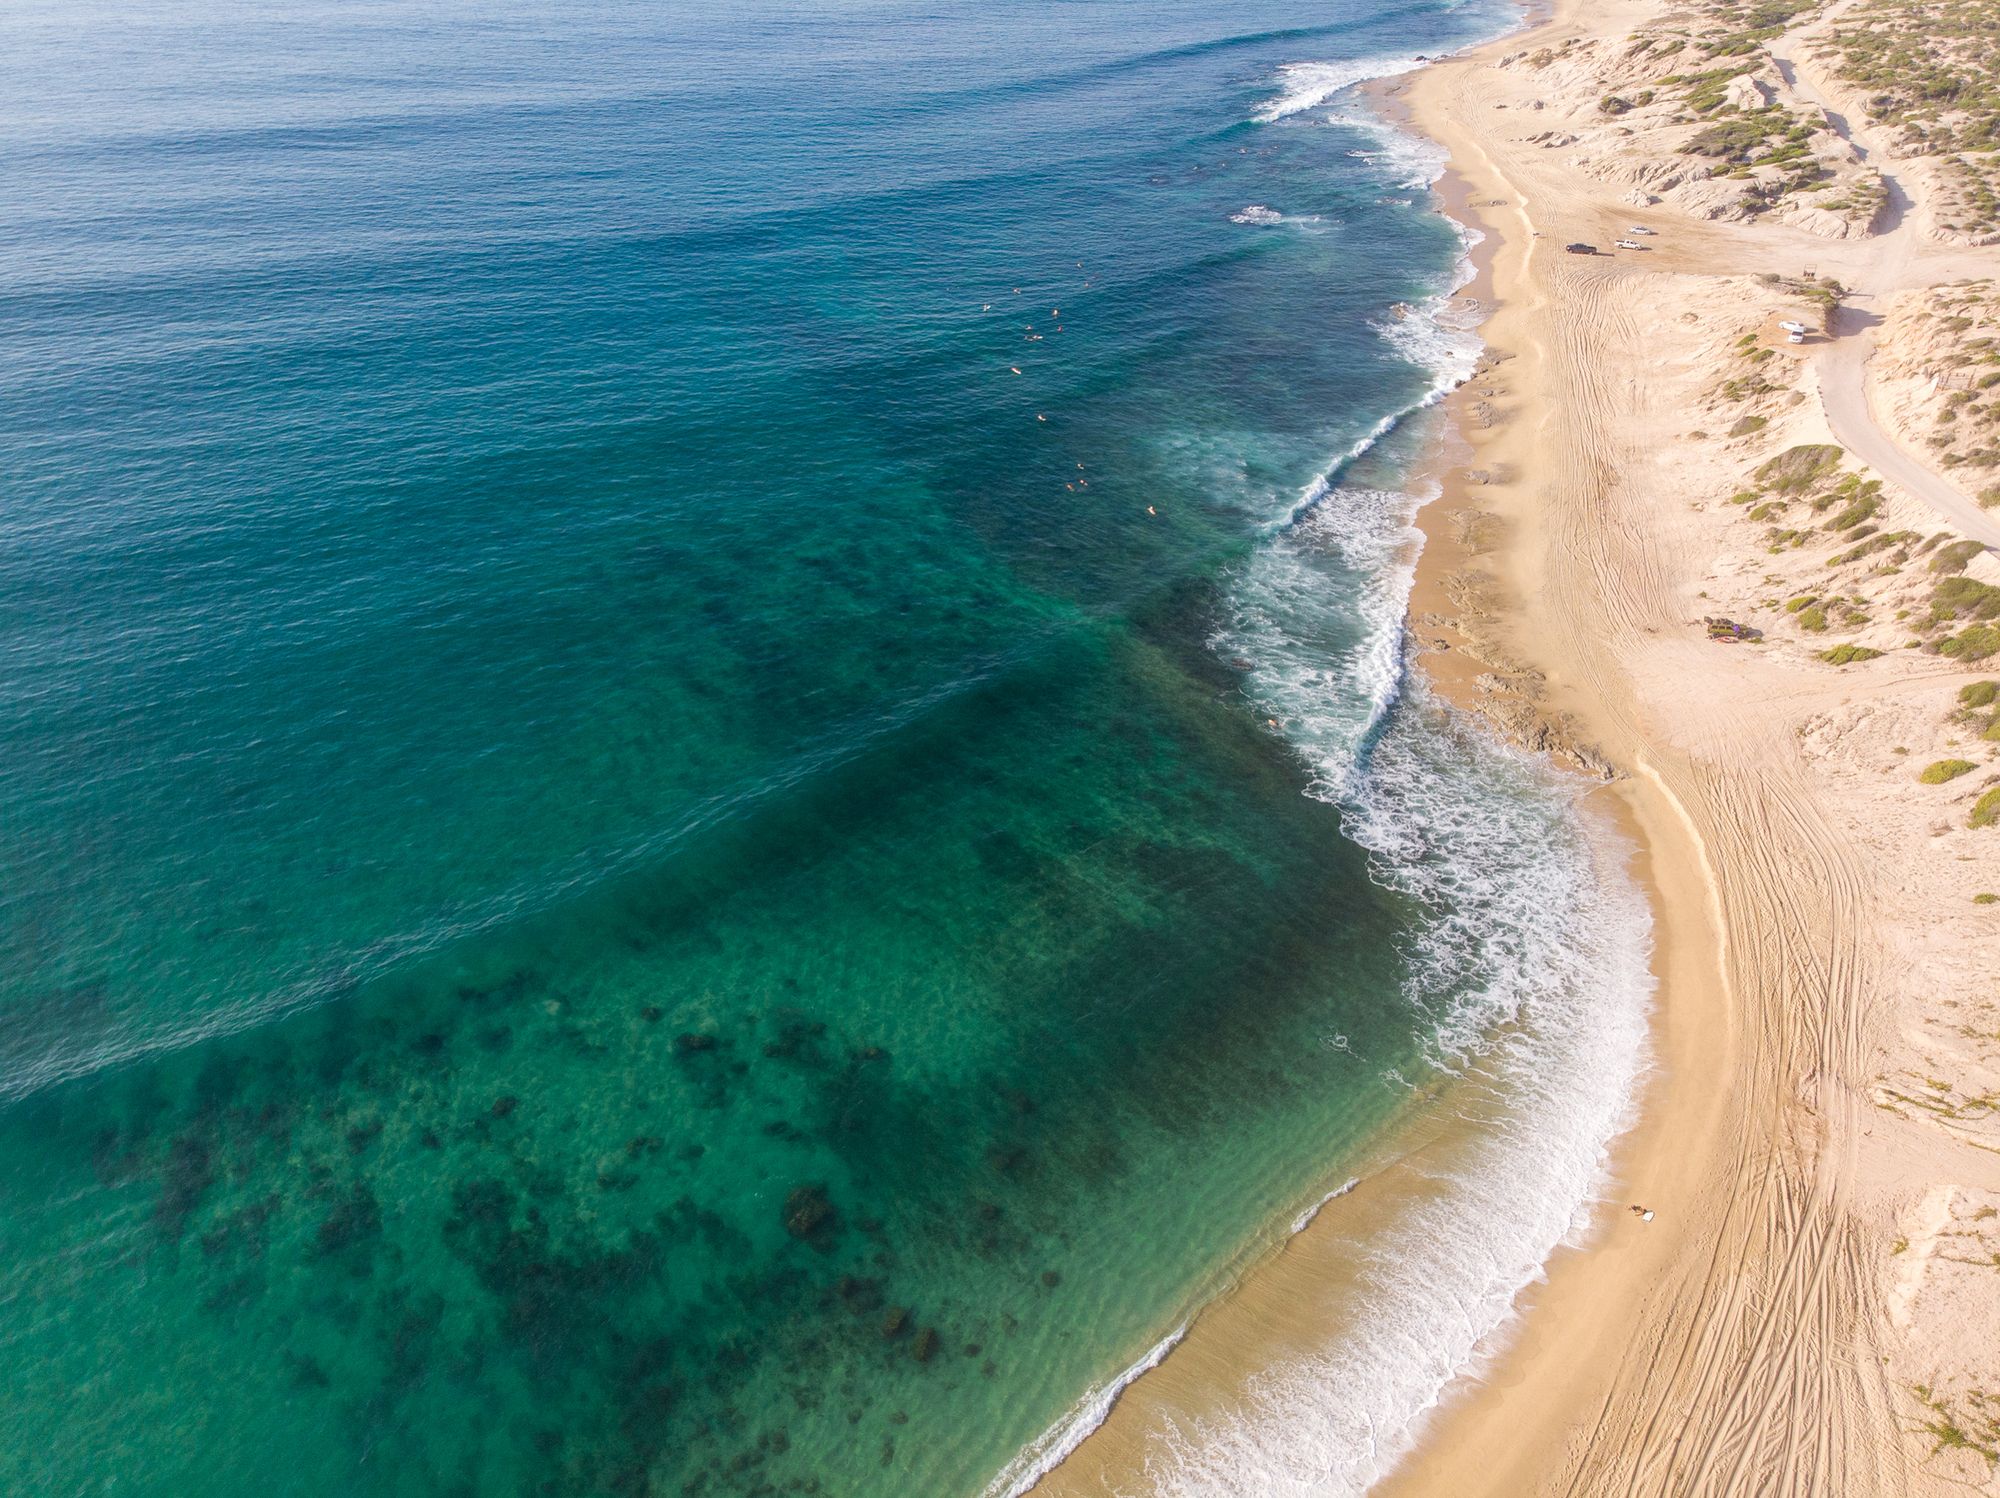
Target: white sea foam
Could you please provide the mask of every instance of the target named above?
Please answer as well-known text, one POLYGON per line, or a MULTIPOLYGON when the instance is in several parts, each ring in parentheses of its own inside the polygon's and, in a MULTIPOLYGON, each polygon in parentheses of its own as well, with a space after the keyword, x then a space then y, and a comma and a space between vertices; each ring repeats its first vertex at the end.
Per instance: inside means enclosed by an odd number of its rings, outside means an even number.
POLYGON ((1360 1183, 1358 1178, 1349 1178, 1345 1183, 1324 1195, 1294 1219, 1290 1231, 1293 1236, 1306 1230, 1328 1204, 1348 1194, 1360 1183))
MULTIPOLYGON (((1581 782, 1505 745, 1434 700, 1407 670, 1404 622, 1421 536, 1413 527, 1419 496, 1322 480, 1302 495, 1296 515, 1241 568, 1218 649, 1249 663, 1244 690, 1312 768, 1311 794, 1341 806, 1345 832, 1370 853, 1373 877, 1417 900, 1428 914, 1405 951, 1408 999, 1425 1020, 1434 1067, 1473 1075, 1480 1125, 1450 1168, 1367 1252, 1359 1277, 1365 1307, 1314 1356, 1266 1371, 1237 1415, 1167 1430, 1147 1492, 1174 1495, 1322 1495, 1366 1492, 1407 1451, 1453 1381, 1477 1370, 1503 1341, 1519 1294, 1539 1277, 1550 1254, 1582 1232, 1646 1058, 1649 914, 1625 867, 1628 851, 1617 834, 1580 806, 1581 782)), ((1469 375, 1480 348, 1452 296, 1470 272, 1462 265, 1456 286, 1379 327, 1404 356, 1434 371, 1427 404, 1469 375)))
MULTIPOLYGON (((1422 535, 1413 527, 1419 496, 1340 483, 1342 474, 1410 413, 1387 416, 1301 494, 1236 577, 1230 621, 1213 642, 1220 653, 1248 662, 1244 690, 1312 768, 1311 794, 1341 806, 1345 832, 1370 853, 1372 877, 1412 898, 1426 913, 1406 947, 1406 997, 1425 1022, 1431 1065, 1459 1075, 1477 1126, 1433 1183, 1366 1247, 1357 1275, 1363 1307, 1314 1354, 1265 1371, 1238 1412, 1169 1427, 1146 1471, 1146 1493, 1194 1498, 1312 1498, 1363 1493, 1395 1466, 1455 1382, 1478 1371, 1504 1343, 1520 1293, 1542 1276, 1549 1255, 1585 1232, 1647 1057, 1650 924, 1621 836, 1580 804, 1583 783, 1509 747, 1434 699, 1407 669, 1404 621, 1422 535)), ((1377 325, 1384 338, 1434 377, 1416 406, 1431 405, 1471 374, 1481 348, 1457 293, 1472 273, 1464 260, 1450 289, 1377 325)), ((1180 1330, 1026 1452, 989 1492, 1019 1494, 1102 1420, 1117 1392, 1168 1353, 1180 1330)), ((1284 69, 1285 92, 1258 117, 1275 120, 1323 104, 1350 84, 1404 68, 1342 63, 1284 69)), ((1387 171, 1413 187, 1434 181, 1442 159, 1380 125, 1387 171)), ((1352 1181, 1300 1214, 1291 1231, 1303 1231, 1352 1181)))
POLYGON ((1427 138, 1402 130, 1358 103, 1353 107, 1339 107, 1329 114, 1328 123, 1363 134, 1371 144, 1365 152, 1348 152, 1368 162, 1368 170, 1396 189, 1419 189, 1431 187, 1443 174, 1449 158, 1444 148, 1427 138))
MULTIPOLYGON (((1420 538, 1413 525, 1418 499, 1389 491, 1328 484, 1242 568, 1219 648, 1250 663, 1245 690, 1313 769, 1312 794, 1340 805, 1346 833, 1370 853, 1373 877, 1415 899, 1427 913, 1405 950, 1407 999, 1424 1020, 1433 1066, 1466 1074, 1479 1125, 1450 1167, 1367 1251, 1359 1272, 1363 1308, 1314 1355, 1265 1372, 1235 1415, 1166 1429, 1147 1492, 1174 1495, 1322 1495, 1366 1492, 1407 1451, 1453 1381, 1477 1370, 1504 1340, 1518 1298, 1557 1248, 1583 1231, 1644 1062, 1650 989, 1648 911, 1626 871, 1623 841, 1579 804, 1582 783, 1504 745, 1433 699, 1406 669, 1403 622, 1420 538)), ((1438 389, 1453 385, 1477 349, 1441 315, 1444 301, 1383 330, 1439 371, 1438 389)))
POLYGON ((1093 1431, 1101 1424, 1125 1387, 1158 1365, 1185 1335, 1188 1324, 1184 1322, 1118 1375, 1089 1391, 1064 1420, 1052 1427, 1022 1452, 988 1484, 983 1498, 1019 1498, 1051 1471, 1093 1431))
POLYGON ((1377 877, 1425 901, 1435 916, 1411 947, 1409 997, 1435 1024, 1434 1060, 1445 1067, 1477 1066, 1475 1131, 1447 1170, 1365 1249, 1357 1273, 1360 1309, 1317 1353, 1265 1371, 1238 1412, 1169 1430, 1147 1477, 1149 1494, 1288 1498, 1363 1493, 1407 1452, 1454 1381, 1478 1370, 1504 1342, 1516 1301, 1560 1244, 1577 1241, 1603 1183, 1608 1144, 1622 1130, 1645 1055, 1649 979, 1646 907, 1627 876, 1620 840, 1574 805, 1575 786, 1452 717, 1419 696, 1403 705, 1370 753, 1347 813, 1348 831, 1372 851, 1377 877))
POLYGON ((1341 487, 1322 490, 1298 520, 1250 557, 1237 581, 1230 624, 1214 640, 1218 653, 1249 663, 1245 687, 1261 712, 1305 752, 1316 773, 1315 790, 1337 800, 1347 795, 1364 746, 1396 700, 1402 681, 1402 620, 1421 537, 1411 522, 1413 507, 1408 496, 1384 490, 1341 487))
POLYGON ((1245 225, 1266 226, 1275 226, 1283 224, 1318 224, 1323 221, 1321 216, 1315 214, 1287 215, 1265 205, 1252 204, 1228 216, 1231 222, 1245 225))
POLYGON ((1259 110, 1253 118, 1262 123, 1271 123, 1323 105, 1345 90, 1363 82, 1408 72, 1422 65, 1409 57, 1377 57, 1330 62, 1301 62, 1286 64, 1278 68, 1279 95, 1259 110))
MULTIPOLYGON (((1326 500, 1339 476, 1417 411, 1436 405, 1474 373, 1483 346, 1475 329, 1476 309, 1457 299, 1456 294, 1475 274, 1468 254, 1459 256, 1449 288, 1377 320, 1375 330, 1399 355, 1430 374, 1430 381, 1420 396, 1407 407, 1383 417, 1302 490, 1280 520, 1282 526, 1296 526, 1315 512, 1326 500)), ((1468 251, 1479 237, 1472 231, 1462 229, 1461 238, 1468 251)))

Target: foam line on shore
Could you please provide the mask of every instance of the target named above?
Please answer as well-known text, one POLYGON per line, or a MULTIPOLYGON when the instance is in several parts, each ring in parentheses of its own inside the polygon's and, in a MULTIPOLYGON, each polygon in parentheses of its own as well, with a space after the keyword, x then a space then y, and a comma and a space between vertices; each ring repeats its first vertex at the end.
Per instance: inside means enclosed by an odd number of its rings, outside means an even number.
MULTIPOLYGON (((1147 1468, 1149 1493, 1204 1498, 1364 1493, 1409 1450, 1448 1389, 1503 1346, 1521 1292, 1541 1277, 1550 1255, 1585 1231, 1648 1059, 1651 915, 1627 866, 1632 849, 1582 802, 1584 784, 1505 744, 1433 696, 1410 668, 1405 624, 1422 537, 1413 520, 1426 495, 1343 482, 1354 466, 1415 412, 1436 404, 1474 372, 1482 345, 1454 316, 1456 294, 1474 274, 1467 252, 1446 287, 1377 329, 1432 378, 1421 397, 1385 417, 1305 489, 1239 571, 1216 651, 1243 663, 1245 695, 1295 747, 1311 772, 1310 794, 1339 806, 1346 835, 1368 851, 1374 879, 1407 895, 1428 914, 1405 949, 1407 998, 1432 1067, 1460 1078, 1480 1124, 1469 1143, 1364 1252, 1359 1278, 1366 1305, 1313 1356, 1263 1373, 1233 1414, 1165 1429, 1147 1468)), ((1170 1352, 1183 1327, 1052 1428, 989 1488, 989 1498, 1023 1493, 1103 1421, 1120 1391, 1170 1352)), ((1286 70, 1286 92, 1258 118, 1274 121, 1326 103, 1352 84, 1407 68, 1346 75, 1286 70)), ((1444 158, 1415 148, 1391 165, 1435 182, 1444 158)), ((1352 1180, 1294 1219, 1292 1233, 1305 1232, 1352 1180)))
MULTIPOLYGON (((1316 1356, 1265 1372, 1233 1415, 1171 1427, 1149 1472, 1151 1491, 1172 1496, 1361 1494, 1408 1452, 1447 1390, 1503 1346, 1521 1292, 1542 1277, 1549 1255, 1581 1235, 1606 1182, 1610 1145, 1627 1126, 1648 1055, 1650 912, 1627 867, 1631 849, 1582 803, 1583 784, 1506 745, 1432 696, 1407 662, 1406 615, 1421 539, 1413 524, 1422 496, 1340 483, 1354 462, 1410 413, 1393 415, 1303 496, 1290 522, 1242 569, 1232 623, 1216 643, 1249 663, 1245 690, 1299 750, 1315 775, 1312 793, 1341 807, 1346 833, 1370 852, 1373 877, 1421 902, 1431 916, 1407 951, 1407 997, 1428 1027, 1431 1064, 1468 1080, 1480 1126, 1443 1175, 1364 1251, 1363 1308, 1316 1356)), ((1451 317, 1453 296, 1472 276, 1466 256, 1451 287, 1380 330, 1436 376, 1423 406, 1441 399, 1474 370, 1480 343, 1451 317)), ((1434 181, 1442 155, 1421 157, 1434 181)))
POLYGON ((1296 1236, 1310 1226, 1324 1208, 1332 1202, 1347 1195, 1360 1184, 1360 1178, 1352 1177, 1333 1190, 1326 1193, 1294 1219, 1291 1229, 1291 1236, 1296 1236))
POLYGON ((1185 1336, 1190 1322, 1184 1320, 1138 1359, 1108 1381, 1089 1390, 1065 1418, 1024 1449, 985 1488, 983 1498, 1021 1498, 1101 1425, 1122 1392, 1141 1376, 1159 1365, 1185 1336))

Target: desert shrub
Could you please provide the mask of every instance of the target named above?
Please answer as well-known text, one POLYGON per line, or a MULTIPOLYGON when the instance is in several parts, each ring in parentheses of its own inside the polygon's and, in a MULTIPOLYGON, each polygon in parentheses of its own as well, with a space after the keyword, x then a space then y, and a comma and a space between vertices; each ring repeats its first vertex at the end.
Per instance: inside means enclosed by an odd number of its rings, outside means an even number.
POLYGON ((1938 642, 1937 649, 1942 655, 1970 663, 1986 659, 2000 652, 2000 628, 1985 624, 1979 624, 1938 642))
POLYGON ((1938 785, 1946 783, 1974 770, 1977 766, 1971 761, 1953 758, 1936 761, 1924 769, 1919 776, 1920 783, 1927 785, 1938 785))
POLYGON ((1841 448, 1826 444, 1806 444, 1792 447, 1768 460, 1755 471, 1755 478, 1781 494, 1794 495, 1806 492, 1830 475, 1838 466, 1843 455, 1841 448))
POLYGON ((1933 618, 1940 622, 1957 619, 1988 620, 2000 617, 2000 589, 1960 575, 1948 577, 1934 588, 1931 604, 1933 618))
POLYGON ((2000 698, 2000 682, 1990 680, 1971 683, 1959 689, 1957 700, 1962 706, 1975 709, 1987 707, 2000 698))
POLYGON ((1882 651, 1848 642, 1819 653, 1819 659, 1833 665, 1838 666, 1875 659, 1882 656, 1882 651))
POLYGON ((1762 430, 1767 424, 1767 418, 1751 415, 1742 417, 1732 425, 1727 435, 1732 438, 1746 436, 1762 430))
POLYGON ((1736 116, 1722 121, 1699 132, 1682 147, 1683 153, 1743 161, 1765 138, 1768 132, 1766 124, 1755 116, 1736 116))
POLYGON ((1946 574, 1961 574, 1971 559, 1987 548, 1982 543, 1974 540, 1961 540, 1941 548, 1930 564, 1930 570, 1935 573, 1946 574))
POLYGON ((1684 97, 1689 107, 1700 113, 1709 113, 1722 105, 1728 83, 1750 69, 1738 66, 1711 70, 1696 74, 1676 74, 1662 80, 1664 84, 1686 84, 1691 86, 1684 97))
POLYGON ((1974 828, 1982 828, 2000 822, 2000 786, 1996 786, 1983 794, 1974 805, 1969 820, 1969 825, 1974 828))

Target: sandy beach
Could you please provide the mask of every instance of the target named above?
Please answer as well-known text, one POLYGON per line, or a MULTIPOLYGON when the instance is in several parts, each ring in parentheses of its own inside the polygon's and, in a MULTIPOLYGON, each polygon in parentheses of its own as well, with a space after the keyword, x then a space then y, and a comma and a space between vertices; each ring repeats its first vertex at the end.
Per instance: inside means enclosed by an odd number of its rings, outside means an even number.
MULTIPOLYGON (((1974 596, 2000 582, 1975 491, 1926 460, 1914 427, 1953 351, 1897 343, 1896 308, 2000 269, 2000 253, 1955 225, 1935 162, 1892 155, 1821 58, 1824 18, 1769 38, 1737 79, 1744 112, 1791 122, 1819 156, 1816 196, 1779 187, 1745 208, 1683 149, 1690 117, 1642 107, 1686 81, 1646 58, 1726 20, 1638 0, 1587 9, 1569 0, 1530 29, 1382 88, 1383 103, 1451 152, 1443 204, 1485 235, 1469 295, 1486 307, 1487 360, 1454 399, 1441 498, 1430 505, 1410 627, 1438 689, 1515 737, 1608 778, 1600 797, 1635 838, 1655 917, 1655 1063, 1586 1243, 1558 1254, 1482 1367, 1449 1388, 1417 1448, 1377 1490, 1391 1494, 1991 1492, 2000 1349, 2000 1146, 1993 1103, 2000 1050, 1992 952, 2000 838, 1975 822, 2000 763, 1970 703, 1999 670, 1953 640, 1943 586, 1974 596), (1886 370, 1904 377, 1894 410, 1865 382, 1886 370), (1801 527, 1795 495, 1826 484, 1801 527)), ((1250 1271, 1043 1488, 1050 1493, 1149 1492, 1161 1447, 1227 1412, 1264 1370, 1343 1313, 1351 1258, 1445 1129, 1250 1271)))
MULTIPOLYGON (((1414 121, 1446 146, 1474 219, 1494 240, 1497 312, 1485 330, 1513 392, 1496 427, 1465 423, 1479 469, 1519 479, 1449 493, 1501 517, 1507 541, 1483 569, 1488 637, 1545 679, 1541 709, 1572 720, 1613 766, 1647 841, 1660 925, 1659 1071, 1620 1154, 1619 1179, 1653 1221, 1612 1212, 1589 1249, 1559 1256, 1498 1365, 1455 1398, 1390 1492, 1911 1492, 1992 1484, 1992 1466, 1962 1422, 1940 1417, 1936 1391, 1954 1382, 1976 1409, 1992 1376, 1995 1276, 1932 1281, 1893 1262, 1919 1252, 1912 1219, 1978 1222, 1999 1179, 1989 1138, 1892 1103, 1887 1079, 1919 1071, 1948 1091, 1986 1092, 1993 1037, 1968 1025, 1945 1046, 1923 1032, 1964 1003, 1992 1005, 1974 975, 1992 927, 1973 901, 2000 868, 2000 850, 1910 798, 1920 733, 1940 752, 1956 745, 1950 705, 1975 676, 1907 650, 1851 667, 1710 641, 1697 623, 1759 568, 1768 588, 1796 569, 1752 557, 1721 499, 1758 458, 1828 436, 1828 377, 1805 359, 1793 361, 1795 389, 1736 444, 1709 437, 1718 401, 1705 384, 1723 345, 1764 332, 1777 282, 1809 266, 1880 295, 1993 268, 1993 252, 1954 243, 1907 210, 1892 232, 1818 243, 1794 224, 1688 222, 1633 203, 1613 171, 1585 172, 1544 132, 1496 122, 1561 109, 1573 119, 1613 88, 1565 98, 1539 69, 1494 65, 1527 49, 1596 41, 1623 49, 1659 7, 1564 8, 1538 32, 1427 71, 1408 91, 1414 121), (1619 259, 1563 254, 1561 244, 1622 239, 1635 224, 1659 231, 1619 259)), ((1837 322, 1809 359, 1848 358, 1857 339, 1837 322)), ((1912 525, 1936 535, 1940 519, 1904 494, 1912 525)))

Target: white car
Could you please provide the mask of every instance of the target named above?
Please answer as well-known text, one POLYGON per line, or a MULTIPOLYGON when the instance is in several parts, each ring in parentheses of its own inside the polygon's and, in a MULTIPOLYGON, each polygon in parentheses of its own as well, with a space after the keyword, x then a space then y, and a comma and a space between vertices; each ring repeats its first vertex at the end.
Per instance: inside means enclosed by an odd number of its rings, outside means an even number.
POLYGON ((1631 239, 1621 239, 1615 242, 1618 248, 1633 250, 1640 250, 1646 247, 1631 239))
POLYGON ((1631 226, 1627 232, 1633 235, 1648 236, 1654 235, 1656 231, 1643 226, 1631 226))

